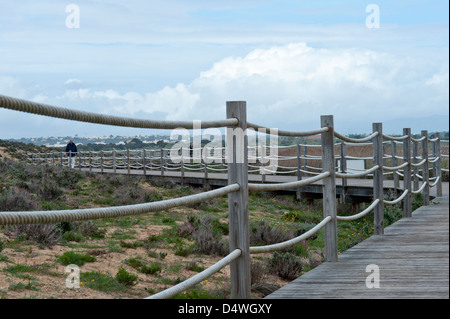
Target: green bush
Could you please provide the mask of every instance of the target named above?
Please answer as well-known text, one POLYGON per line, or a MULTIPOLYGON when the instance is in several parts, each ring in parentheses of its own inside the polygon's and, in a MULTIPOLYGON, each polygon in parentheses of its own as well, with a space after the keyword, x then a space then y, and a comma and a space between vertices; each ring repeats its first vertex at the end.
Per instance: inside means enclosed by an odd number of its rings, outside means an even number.
POLYGON ((154 262, 149 265, 143 265, 140 267, 139 267, 138 271, 145 274, 155 274, 161 271, 162 269, 161 265, 158 263, 154 262))
POLYGON ((116 278, 112 277, 109 273, 106 274, 95 271, 91 272, 82 272, 80 276, 80 284, 87 287, 100 291, 107 292, 113 292, 122 291, 126 290, 126 286, 118 282, 116 278))
POLYGON ((269 262, 269 265, 271 272, 284 279, 291 280, 298 278, 301 273, 302 267, 301 263, 298 260, 296 256, 288 252, 279 252, 275 251, 273 255, 269 262))
POLYGON ((116 280, 120 283, 126 286, 132 286, 136 284, 137 284, 137 282, 138 276, 130 273, 128 271, 127 272, 123 266, 121 266, 118 271, 115 277, 116 280))
POLYGON ((57 259, 61 264, 65 265, 74 264, 80 266, 84 265, 87 262, 95 262, 97 258, 88 254, 78 254, 72 251, 67 251, 69 252, 66 252, 62 255, 57 258, 57 259))

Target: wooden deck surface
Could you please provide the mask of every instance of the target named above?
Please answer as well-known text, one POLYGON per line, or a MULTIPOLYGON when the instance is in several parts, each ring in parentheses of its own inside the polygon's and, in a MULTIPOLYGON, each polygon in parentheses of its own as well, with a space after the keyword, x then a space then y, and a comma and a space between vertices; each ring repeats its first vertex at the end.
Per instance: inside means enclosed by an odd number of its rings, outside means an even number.
POLYGON ((385 229, 385 234, 381 236, 373 236, 344 252, 338 256, 338 262, 333 263, 329 262, 324 263, 266 297, 268 299, 303 299, 307 298, 322 299, 334 298, 345 299, 396 299, 418 298, 423 299, 449 299, 449 206, 448 183, 443 183, 444 197, 436 198, 430 206, 424 206, 414 211, 412 218, 404 218, 385 229), (366 283, 367 276, 374 276, 373 271, 366 272, 367 265, 377 265, 379 269, 379 288, 367 288, 366 283))

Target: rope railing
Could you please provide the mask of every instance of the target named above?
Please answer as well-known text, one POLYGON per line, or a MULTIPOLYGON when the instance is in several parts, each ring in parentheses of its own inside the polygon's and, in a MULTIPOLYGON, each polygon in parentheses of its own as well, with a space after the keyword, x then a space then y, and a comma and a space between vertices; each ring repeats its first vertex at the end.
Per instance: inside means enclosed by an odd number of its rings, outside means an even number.
POLYGON ((242 253, 240 249, 236 249, 229 254, 213 265, 194 276, 172 287, 160 292, 146 298, 144 299, 166 299, 171 298, 182 292, 187 290, 210 277, 241 256, 242 253))
POLYGON ((335 137, 336 137, 344 141, 354 143, 363 143, 371 140, 377 136, 378 136, 378 132, 374 132, 374 133, 366 137, 358 139, 352 138, 347 137, 335 131, 334 133, 335 137))
MULTIPOLYGON (((195 121, 165 121, 128 118, 81 111, 48 105, 0 95, 0 103, 1 107, 12 110, 18 111, 51 117, 76 121, 97 124, 127 127, 157 129, 178 129, 176 128, 195 129, 195 121)), ((201 128, 211 128, 233 126, 238 124, 238 119, 225 119, 227 120, 207 121, 201 121, 201 128)))
POLYGON ((372 173, 380 169, 380 167, 379 165, 375 165, 375 166, 371 168, 360 173, 354 173, 350 174, 348 173, 344 173, 336 172, 336 177, 343 178, 354 178, 367 176, 367 175, 372 173))
POLYGON ((315 234, 320 230, 328 223, 332 220, 331 216, 326 216, 320 223, 316 225, 308 231, 301 235, 289 240, 279 243, 270 245, 260 246, 256 246, 250 247, 250 253, 252 254, 267 253, 288 248, 294 246, 302 241, 307 239, 315 234))
POLYGON ((328 172, 325 172, 313 177, 303 180, 295 182, 278 183, 270 184, 257 184, 249 183, 248 186, 248 190, 251 191, 269 191, 284 190, 305 186, 321 180, 327 177, 332 173, 328 172))
POLYGON ((399 203, 409 194, 409 190, 405 190, 397 199, 391 201, 387 200, 383 200, 383 203, 389 205, 394 205, 399 203))
POLYGON ((378 200, 377 198, 371 205, 361 212, 357 214, 350 216, 338 216, 336 217, 338 221, 352 221, 360 218, 366 215, 374 209, 380 202, 379 198, 378 200))
POLYGON ((308 136, 320 134, 328 131, 329 129, 330 128, 326 127, 314 130, 306 131, 301 131, 295 132, 297 131, 276 130, 275 132, 269 128, 256 124, 248 122, 247 123, 247 127, 250 128, 260 131, 263 131, 272 134, 272 135, 296 137, 308 136))
MULTIPOLYGON (((251 254, 266 253, 290 247, 323 230, 325 239, 324 243, 325 259, 329 262, 337 262, 337 222, 356 220, 374 211, 374 234, 383 235, 383 205, 396 205, 403 201, 404 217, 411 216, 411 194, 424 193, 424 205, 428 205, 429 189, 436 187, 438 197, 441 192, 441 170, 441 158, 449 158, 441 153, 439 135, 429 139, 427 131, 422 131, 422 137, 417 139, 411 137, 411 129, 404 129, 402 136, 388 136, 383 134, 381 123, 373 123, 373 133, 361 139, 347 137, 335 131, 332 116, 321 116, 321 128, 308 131, 288 131, 269 128, 246 121, 246 102, 227 102, 227 118, 223 120, 201 122, 201 128, 222 127, 252 129, 262 133, 280 136, 302 137, 321 134, 320 145, 298 144, 285 146, 265 145, 260 148, 252 146, 243 155, 245 165, 226 162, 225 147, 221 147, 219 155, 204 147, 208 153, 202 157, 180 155, 181 162, 174 161, 169 154, 170 149, 85 152, 78 152, 78 169, 93 169, 116 168, 142 170, 160 170, 163 177, 165 171, 181 170, 182 177, 185 171, 204 171, 206 180, 208 172, 228 172, 228 185, 220 188, 197 194, 155 202, 123 206, 55 211, 11 212, 0 212, 0 225, 35 224, 77 221, 138 215, 197 203, 227 195, 229 200, 230 253, 212 266, 179 284, 149 297, 151 299, 170 298, 194 286, 231 264, 232 298, 250 298, 250 288, 247 283, 250 275, 249 260, 251 254), (248 192, 261 191, 278 191, 295 189, 298 194, 303 187, 318 182, 322 185, 324 219, 304 234, 283 242, 264 246, 249 247, 247 238, 249 229, 248 192), (351 216, 337 216, 336 199, 336 178, 341 178, 344 187, 347 179, 373 176, 373 202, 361 212, 351 216), (394 200, 384 200, 383 177, 387 174, 403 177, 404 187, 402 194, 394 200), (279 183, 248 183, 248 173, 271 174, 297 174, 298 181, 279 183), (372 167, 356 173, 347 173, 347 160, 373 160, 372 167), (345 146, 372 146, 373 157, 362 157, 346 155, 345 146), (297 147, 297 156, 279 155, 271 151, 297 147), (296 167, 287 162, 283 165, 267 166, 262 164, 272 161, 298 161, 296 167), (421 187, 411 187, 411 178, 423 179, 421 187), (306 153, 307 148, 320 148, 321 156, 306 153), (396 144, 403 146, 404 157, 396 156, 396 144), (310 166, 306 161, 319 161, 321 167, 310 166), (384 148, 391 144, 391 154, 386 154, 384 148), (388 166, 383 162, 392 157, 392 166, 388 166), (422 154, 418 154, 417 144, 421 142, 422 154), (429 155, 428 142, 432 143, 433 149, 429 155), (301 174, 314 175, 303 180, 301 174), (411 143, 415 150, 411 158, 411 143), (405 161, 397 166, 397 159, 405 161), (334 143, 335 138, 340 139, 341 143, 334 143), (340 154, 334 153, 340 146, 340 154), (299 150, 305 149, 303 156, 299 150), (259 161, 262 165, 252 165, 259 161), (423 176, 418 174, 420 168, 423 176)), ((0 95, 0 107, 40 115, 97 124, 157 129, 198 128, 197 121, 157 121, 119 117, 72 110, 8 97, 0 95)), ((66 153, 36 153, 27 158, 27 163, 40 164, 63 165, 66 153)), ((236 143, 231 143, 232 152, 237 153, 236 143)), ((393 189, 399 190, 397 180, 393 189)))
POLYGON ((421 187, 417 190, 413 191, 415 190, 412 190, 411 193, 416 194, 421 193, 425 188, 428 184, 427 182, 424 182, 421 187))
POLYGON ((232 184, 221 188, 197 194, 154 202, 122 206, 66 210, 40 211, 36 211, 0 212, 0 225, 37 224, 45 224, 63 222, 69 222, 109 218, 113 218, 137 215, 152 212, 160 211, 180 206, 184 206, 191 205, 215 198, 220 197, 239 190, 240 186, 237 184, 232 184))

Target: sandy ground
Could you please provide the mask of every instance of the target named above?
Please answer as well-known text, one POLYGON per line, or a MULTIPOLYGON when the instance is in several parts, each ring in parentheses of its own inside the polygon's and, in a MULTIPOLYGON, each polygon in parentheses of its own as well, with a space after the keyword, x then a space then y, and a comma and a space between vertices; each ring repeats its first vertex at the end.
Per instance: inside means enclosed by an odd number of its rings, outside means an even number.
MULTIPOLYGON (((22 244, 17 247, 4 249, 0 254, 5 260, 0 261, 0 298, 13 299, 33 298, 40 299, 54 298, 59 299, 112 299, 116 298, 125 299, 139 299, 147 297, 159 291, 173 286, 163 282, 162 278, 174 280, 178 277, 186 279, 195 276, 197 272, 185 269, 189 262, 196 261, 199 266, 206 268, 218 261, 221 257, 216 257, 192 254, 186 257, 174 255, 174 249, 156 248, 151 249, 159 256, 160 253, 167 253, 166 257, 162 260, 155 258, 147 257, 149 252, 142 247, 125 249, 121 252, 109 252, 105 242, 114 229, 109 229, 105 239, 97 241, 99 248, 74 249, 78 252, 89 253, 96 256, 97 261, 86 263, 80 267, 80 272, 89 272, 94 271, 108 273, 115 276, 120 266, 124 266, 127 271, 138 275, 138 281, 136 285, 131 287, 125 292, 102 292, 86 287, 82 281, 79 289, 71 289, 66 287, 66 278, 70 275, 66 272, 66 267, 56 261, 57 257, 65 252, 73 249, 66 246, 57 245, 50 248, 41 248, 33 244, 22 244), (138 256, 149 262, 154 261, 160 262, 163 267, 158 275, 143 274, 123 262, 127 259, 138 256), (16 264, 25 265, 36 267, 50 265, 46 271, 34 272, 22 272, 17 275, 13 275, 6 271, 1 271, 16 264), (32 289, 18 289, 14 288, 19 283, 26 285, 31 283, 32 289)), ((222 289, 229 291, 230 274, 228 265, 209 279, 200 284, 207 290, 222 289)), ((139 238, 146 238, 151 233, 159 232, 164 226, 155 225, 150 229, 134 228, 138 233, 134 235, 133 241, 139 238)), ((265 280, 271 285, 281 287, 289 282, 270 274, 265 280)), ((264 297, 259 293, 254 293, 252 297, 256 299, 264 297)), ((96 241, 89 241, 89 245, 93 247, 96 241)), ((0 234, 4 241, 8 239, 4 234, 0 234)))

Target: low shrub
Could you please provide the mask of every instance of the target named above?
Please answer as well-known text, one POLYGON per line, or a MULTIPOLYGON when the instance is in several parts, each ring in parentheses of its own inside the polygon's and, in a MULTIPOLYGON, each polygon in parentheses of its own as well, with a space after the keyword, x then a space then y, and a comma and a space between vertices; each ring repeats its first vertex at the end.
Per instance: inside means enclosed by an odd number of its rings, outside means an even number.
POLYGON ((74 264, 78 266, 82 266, 87 262, 95 262, 97 258, 88 254, 79 254, 72 251, 67 251, 62 255, 57 258, 57 261, 66 266, 72 264, 74 264))
POLYGON ((14 187, 0 194, 0 211, 30 211, 38 209, 37 201, 33 199, 30 193, 24 189, 16 188, 14 187))
POLYGON ((149 265, 142 265, 142 266, 138 268, 138 271, 145 274, 155 274, 161 271, 162 269, 161 265, 158 263, 154 262, 149 265))
POLYGON ((217 233, 213 231, 213 227, 210 218, 205 218, 195 231, 192 236, 194 241, 194 250, 197 252, 208 255, 226 256, 229 252, 228 243, 224 240, 222 240, 222 236, 217 233))
POLYGON ((124 270, 126 269, 122 266, 121 266, 118 271, 115 277, 115 278, 119 283, 124 285, 127 286, 132 286, 136 284, 137 284, 137 282, 138 276, 128 272, 128 271, 124 270))
POLYGON ((301 263, 299 261, 296 256, 288 252, 274 252, 272 257, 269 262, 269 265, 271 272, 284 279, 291 280, 298 278, 301 273, 302 267, 301 263))
POLYGON ((5 233, 8 236, 13 238, 17 240, 28 240, 47 247, 50 247, 59 243, 61 239, 60 231, 56 224, 44 224, 28 225, 20 224, 22 225, 17 225, 5 233))
POLYGON ((292 234, 285 231, 279 226, 272 227, 268 222, 264 221, 260 221, 251 223, 250 228, 250 245, 254 245, 258 246, 274 244, 282 242, 293 238, 292 234))
POLYGON ((122 291, 126 290, 126 285, 119 283, 117 279, 113 277, 108 273, 102 273, 95 271, 91 272, 82 272, 80 275, 80 284, 95 290, 106 292, 113 292, 122 291))

